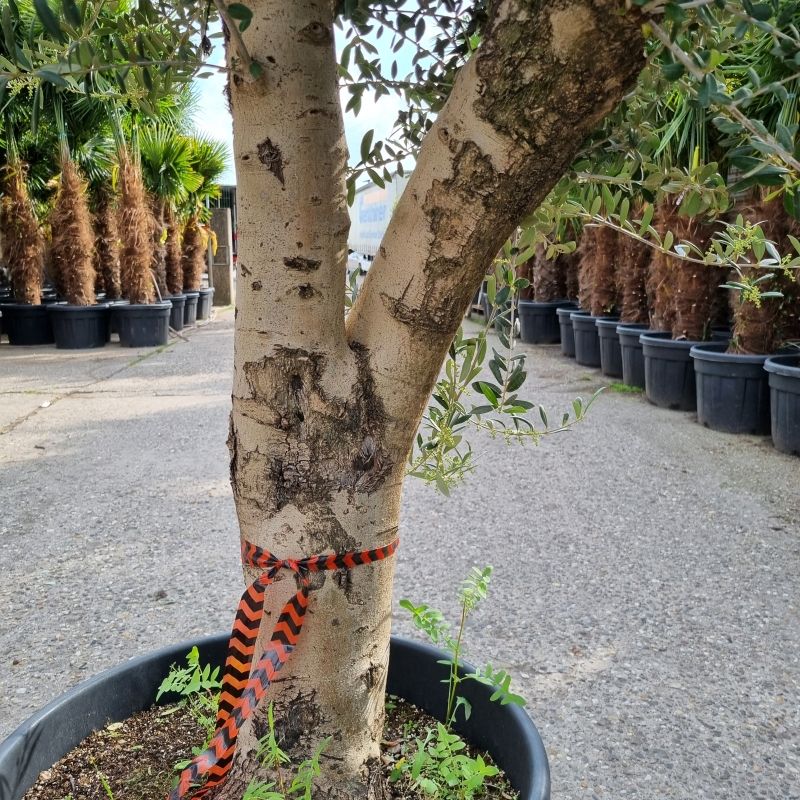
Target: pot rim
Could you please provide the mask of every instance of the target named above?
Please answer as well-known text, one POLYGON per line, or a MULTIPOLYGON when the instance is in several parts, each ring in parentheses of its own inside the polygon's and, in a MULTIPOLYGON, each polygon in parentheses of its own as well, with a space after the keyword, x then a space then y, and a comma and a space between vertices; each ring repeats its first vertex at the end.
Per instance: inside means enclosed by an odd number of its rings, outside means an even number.
POLYGON ((767 357, 764 363, 764 367, 767 372, 786 377, 794 377, 800 379, 800 354, 784 354, 778 355, 774 354, 767 357))
POLYGON ((519 300, 518 305, 520 308, 524 306, 529 308, 533 307, 548 308, 575 308, 575 304, 574 301, 563 299, 562 300, 548 301, 524 300, 519 300))
POLYGON ((708 342, 693 346, 690 351, 690 356, 698 360, 718 363, 763 364, 766 359, 770 357, 770 354, 738 354, 726 352, 729 342, 708 342))
POLYGON ((170 309, 172 304, 168 297, 166 299, 148 304, 132 304, 128 302, 127 304, 121 304, 114 307, 115 313, 132 313, 144 309, 151 309, 155 311, 162 311, 165 309, 170 309))
MULTIPOLYGON (((0 745, 0 785, 4 800, 22 796, 33 785, 41 769, 46 769, 71 750, 97 726, 86 714, 76 716, 70 705, 113 700, 122 705, 121 695, 153 689, 148 707, 155 705, 155 689, 150 684, 153 671, 158 668, 158 680, 162 679, 169 664, 180 662, 194 645, 203 653, 207 649, 216 649, 223 661, 230 634, 225 633, 180 642, 133 658, 83 681, 56 698, 22 723, 0 745), (73 744, 52 746, 42 738, 43 731, 54 731, 73 744), (9 770, 17 778, 16 786, 11 786, 6 774, 9 770), (120 691, 120 683, 126 688, 125 692, 120 691), (43 760, 51 761, 41 768, 43 760)), ((489 699, 494 689, 478 682, 467 681, 463 691, 472 700, 485 701, 488 709, 502 715, 502 724, 495 732, 499 742, 495 748, 510 759, 516 755, 520 761, 518 771, 530 773, 525 793, 515 785, 521 800, 550 800, 550 769, 545 748, 535 724, 523 709, 513 704, 503 706, 489 699)), ((431 645, 392 635, 391 644, 395 660, 393 691, 403 697, 405 689, 416 684, 419 673, 408 661, 424 662, 431 666, 440 665, 445 653, 431 645)), ((471 717, 466 723, 456 724, 456 731, 463 725, 473 731, 472 743, 480 748, 490 750, 481 739, 491 726, 485 722, 480 724, 471 717)), ((445 696, 438 692, 436 698, 421 691, 420 697, 414 696, 410 701, 432 714, 437 697, 442 704, 445 696)), ((109 711, 93 715, 106 721, 101 726, 112 721, 109 711)), ((475 670, 468 662, 462 662, 461 671, 466 674, 475 670)), ((493 753, 495 760, 503 768, 497 753, 493 753)), ((389 678, 394 673, 389 659, 389 678)), ((120 711, 112 716, 133 713, 120 711)), ((446 667, 441 666, 442 674, 446 675, 446 667)), ((166 697, 164 703, 176 698, 166 697)))
POLYGON ((84 306, 76 305, 72 305, 65 303, 48 304, 47 307, 48 312, 57 313, 69 313, 76 314, 89 312, 104 311, 108 310, 111 305, 107 302, 102 302, 84 306))
POLYGON ((644 333, 640 335, 640 342, 657 348, 681 350, 691 350, 692 347, 711 343, 694 340, 672 339, 670 332, 657 332, 653 334, 646 334, 644 333))
POLYGON ((601 317, 594 317, 595 324, 598 329, 602 328, 610 330, 613 326, 614 333, 619 323, 619 316, 603 316, 601 317))

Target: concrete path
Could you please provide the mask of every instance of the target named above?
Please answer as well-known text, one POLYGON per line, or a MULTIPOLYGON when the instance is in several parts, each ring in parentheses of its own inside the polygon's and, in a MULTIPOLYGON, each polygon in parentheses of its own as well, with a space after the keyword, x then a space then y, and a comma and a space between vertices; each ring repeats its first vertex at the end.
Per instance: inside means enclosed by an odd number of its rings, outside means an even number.
MULTIPOLYGON (((800 460, 776 453, 766 439, 715 434, 696 424, 691 415, 655 409, 638 396, 607 392, 580 427, 532 448, 476 436, 477 472, 450 500, 415 482, 408 482, 395 596, 431 603, 455 617, 457 586, 472 564, 495 565, 491 596, 469 624, 468 647, 472 661, 510 668, 548 747, 555 798, 800 799, 800 491, 800 460)), ((236 524, 228 483, 226 446, 232 347, 232 315, 228 314, 161 352, 136 353, 113 347, 91 354, 0 348, 0 738, 63 688, 142 651, 227 627, 241 587, 236 524)), ((599 375, 559 356, 558 348, 528 348, 532 375, 523 393, 555 414, 600 385, 599 375)), ((396 631, 412 633, 402 611, 397 614, 396 631)))

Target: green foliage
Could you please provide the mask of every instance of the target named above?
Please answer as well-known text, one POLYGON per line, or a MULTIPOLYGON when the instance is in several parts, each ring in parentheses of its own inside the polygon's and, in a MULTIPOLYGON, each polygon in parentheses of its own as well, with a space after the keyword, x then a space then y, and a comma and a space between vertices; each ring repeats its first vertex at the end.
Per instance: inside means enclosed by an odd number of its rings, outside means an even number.
MULTIPOLYGON (((201 665, 199 661, 199 651, 195 645, 186 656, 187 667, 171 666, 168 674, 159 687, 156 697, 156 702, 165 694, 174 693, 179 695, 194 718, 204 729, 208 741, 214 733, 218 701, 218 693, 214 691, 222 687, 219 678, 220 667, 212 669, 210 665, 201 665)), ((196 750, 195 755, 203 749, 206 745, 196 750)), ((181 768, 189 762, 181 762, 182 766, 175 768, 181 768)))
POLYGON ((187 667, 179 667, 175 664, 171 665, 169 673, 159 686, 156 697, 157 702, 164 693, 175 693, 184 698, 203 692, 221 688, 221 684, 218 678, 220 670, 219 666, 212 670, 210 665, 201 665, 199 661, 199 650, 195 645, 186 655, 187 667))
POLYGON ((416 739, 414 748, 403 753, 390 775, 390 782, 404 781, 426 794, 445 800, 469 800, 482 794, 486 779, 498 775, 498 768, 488 763, 479 755, 473 758, 466 751, 466 745, 460 737, 439 722, 435 731, 429 730, 424 739, 416 739))
POLYGON ((587 401, 579 397, 574 400, 570 411, 566 411, 552 425, 545 409, 519 396, 519 391, 527 379, 524 352, 516 352, 516 304, 520 291, 530 286, 527 279, 517 277, 516 268, 533 254, 533 247, 519 248, 526 242, 524 230, 518 234, 518 243, 507 242, 493 272, 486 280, 486 294, 492 309, 482 328, 471 337, 460 328, 449 349, 442 375, 434 388, 429 406, 424 415, 409 458, 408 474, 422 479, 446 495, 474 469, 473 450, 466 436, 470 430, 484 430, 494 437, 501 436, 509 443, 538 442, 542 436, 566 431, 584 419, 599 392, 587 401), (492 347, 489 356, 489 333, 495 328, 502 350, 492 347), (494 380, 480 377, 485 368, 494 380), (532 419, 529 412, 536 410, 537 419, 532 419))
POLYGON ((462 581, 459 596, 461 610, 457 631, 453 636, 451 626, 442 613, 426 604, 416 605, 407 599, 401 599, 399 605, 411 614, 413 625, 428 636, 432 643, 442 648, 450 655, 444 663, 449 667, 448 683, 448 699, 445 717, 447 729, 453 724, 460 708, 467 719, 471 713, 470 703, 458 693, 460 684, 466 680, 473 680, 493 687, 492 701, 497 701, 504 705, 510 703, 525 705, 524 699, 510 690, 511 677, 503 670, 495 670, 488 664, 481 670, 466 673, 462 673, 463 637, 467 620, 487 595, 493 567, 487 566, 482 568, 472 567, 466 578, 462 581))

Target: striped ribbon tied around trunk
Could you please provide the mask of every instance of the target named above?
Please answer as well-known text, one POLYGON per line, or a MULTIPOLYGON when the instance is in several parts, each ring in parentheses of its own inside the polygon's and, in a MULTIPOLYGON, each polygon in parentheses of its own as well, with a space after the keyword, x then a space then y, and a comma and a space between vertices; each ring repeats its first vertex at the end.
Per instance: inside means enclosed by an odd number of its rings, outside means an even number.
POLYGON ((169 795, 169 800, 185 800, 192 792, 197 799, 225 781, 231 767, 240 728, 256 707, 297 644, 308 605, 311 573, 328 570, 351 569, 390 557, 397 549, 399 538, 391 543, 376 549, 325 555, 316 555, 299 560, 278 558, 268 551, 245 541, 242 545, 242 560, 244 565, 265 570, 244 590, 233 624, 223 676, 214 736, 207 747, 181 773, 177 785, 169 795), (265 591, 282 569, 298 575, 298 590, 284 606, 272 633, 268 646, 252 668, 254 649, 262 618, 265 591), (198 788, 205 777, 205 784, 198 788))

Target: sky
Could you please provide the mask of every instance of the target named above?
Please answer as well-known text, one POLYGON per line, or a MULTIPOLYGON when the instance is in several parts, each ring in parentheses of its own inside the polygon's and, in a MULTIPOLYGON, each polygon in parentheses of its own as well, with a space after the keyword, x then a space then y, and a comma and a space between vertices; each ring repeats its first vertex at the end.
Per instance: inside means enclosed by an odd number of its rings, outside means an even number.
MULTIPOLYGON (((199 96, 199 103, 193 119, 198 131, 228 144, 230 159, 228 168, 221 180, 222 185, 236 184, 232 160, 232 123, 224 93, 226 78, 224 72, 214 71, 210 77, 194 80, 199 96)), ((357 156, 363 135, 370 129, 375 129, 375 141, 385 138, 392 130, 402 99, 394 95, 384 96, 376 103, 372 95, 364 95, 360 114, 356 118, 349 112, 345 117, 345 133, 350 153, 357 156)), ((411 54, 408 48, 404 48, 394 57, 398 59, 399 75, 410 70, 411 54)), ((209 60, 213 63, 222 63, 222 48, 218 45, 209 60)), ((388 41, 375 42, 384 57, 390 58, 388 41)), ((349 98, 349 93, 342 92, 343 108, 349 98)), ((341 32, 337 30, 337 51, 341 46, 341 32)))

